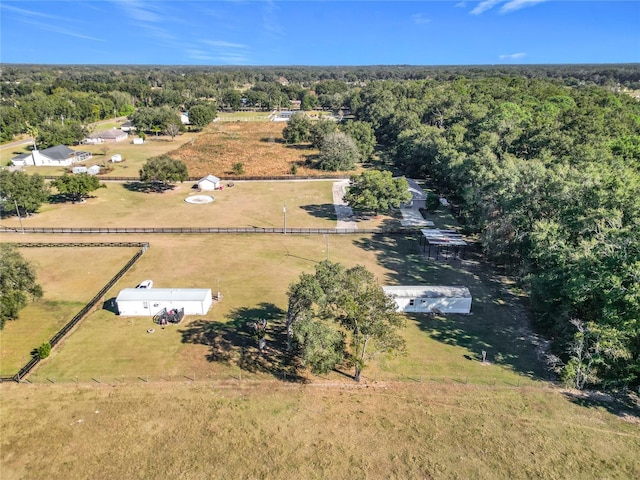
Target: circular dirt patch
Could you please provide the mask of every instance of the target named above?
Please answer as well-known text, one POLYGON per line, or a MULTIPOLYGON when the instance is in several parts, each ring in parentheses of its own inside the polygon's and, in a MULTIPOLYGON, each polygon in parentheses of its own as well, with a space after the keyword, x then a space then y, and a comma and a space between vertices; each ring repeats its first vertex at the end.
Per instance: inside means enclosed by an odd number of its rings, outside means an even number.
POLYGON ((206 195, 196 195, 189 197, 185 198, 185 202, 193 204, 203 204, 210 203, 214 201, 214 197, 206 195))

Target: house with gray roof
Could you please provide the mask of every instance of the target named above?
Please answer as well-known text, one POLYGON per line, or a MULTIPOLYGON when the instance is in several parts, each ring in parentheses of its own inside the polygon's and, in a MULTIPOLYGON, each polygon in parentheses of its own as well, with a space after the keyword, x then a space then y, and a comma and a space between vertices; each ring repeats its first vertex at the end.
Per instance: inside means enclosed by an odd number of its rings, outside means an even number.
POLYGON ((92 134, 83 140, 83 143, 88 144, 92 144, 113 143, 122 141, 128 139, 128 133, 119 129, 111 128, 113 129, 97 132, 92 134))
POLYGON ((11 161, 14 166, 69 166, 75 163, 82 162, 91 158, 92 153, 84 151, 76 151, 64 145, 56 146, 41 150, 34 149, 31 153, 22 154, 12 158, 11 161))

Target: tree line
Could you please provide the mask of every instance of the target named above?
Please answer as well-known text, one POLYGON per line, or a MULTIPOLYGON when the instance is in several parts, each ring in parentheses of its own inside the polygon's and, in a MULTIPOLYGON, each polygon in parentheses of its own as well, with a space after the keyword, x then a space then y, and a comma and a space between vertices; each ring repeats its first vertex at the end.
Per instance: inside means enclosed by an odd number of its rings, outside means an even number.
POLYGON ((382 154, 408 175, 427 178, 451 200, 468 232, 479 232, 484 252, 493 263, 516 277, 529 295, 535 326, 552 339, 562 377, 576 385, 638 385, 640 381, 640 121, 640 104, 630 96, 597 86, 571 86, 553 81, 516 77, 510 78, 457 79, 445 83, 432 81, 376 82, 361 89, 354 110, 357 119, 372 125, 382 154))

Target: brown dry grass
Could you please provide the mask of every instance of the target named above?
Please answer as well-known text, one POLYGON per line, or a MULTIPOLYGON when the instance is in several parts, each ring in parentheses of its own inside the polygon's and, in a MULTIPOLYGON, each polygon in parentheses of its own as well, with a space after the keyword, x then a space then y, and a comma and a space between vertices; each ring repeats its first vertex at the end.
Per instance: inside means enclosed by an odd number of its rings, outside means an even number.
POLYGON ((42 478, 42 471, 54 478, 76 479, 153 478, 207 479, 248 478, 340 479, 345 478, 396 479, 484 478, 511 479, 638 478, 640 474, 640 436, 636 424, 627 422, 603 404, 580 405, 570 393, 538 388, 490 388, 450 384, 378 384, 361 388, 327 385, 308 387, 271 382, 254 385, 243 382, 226 383, 188 382, 179 384, 171 383, 88 385, 1 385, 3 407, 0 415, 2 480, 42 478))
POLYGON ((174 157, 184 161, 191 176, 204 176, 211 173, 220 176, 233 174, 232 166, 237 163, 243 163, 246 176, 279 176, 291 174, 292 165, 298 165, 297 176, 319 176, 327 173, 310 167, 305 164, 307 160, 312 159, 318 154, 317 150, 302 145, 285 145, 282 139, 283 122, 216 122, 199 135, 194 142, 185 144, 170 154, 174 157))

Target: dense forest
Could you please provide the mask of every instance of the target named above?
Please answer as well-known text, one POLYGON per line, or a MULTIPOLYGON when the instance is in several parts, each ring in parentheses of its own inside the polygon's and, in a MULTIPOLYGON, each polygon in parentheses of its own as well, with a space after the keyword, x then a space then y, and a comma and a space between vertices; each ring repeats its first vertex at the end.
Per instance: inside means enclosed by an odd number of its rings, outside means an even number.
POLYGON ((640 103, 622 90, 640 88, 640 65, 445 67, 119 67, 2 65, 1 125, 3 142, 20 133, 36 134, 44 144, 74 137, 90 121, 156 108, 188 109, 200 104, 226 110, 287 108, 292 100, 300 101, 301 108, 349 109, 357 121, 369 123, 375 132, 377 157, 404 174, 428 179, 450 200, 468 233, 478 233, 486 256, 497 267, 515 277, 528 296, 536 328, 552 340, 561 376, 576 386, 638 386, 640 382, 640 103))

